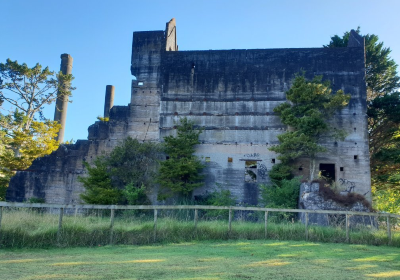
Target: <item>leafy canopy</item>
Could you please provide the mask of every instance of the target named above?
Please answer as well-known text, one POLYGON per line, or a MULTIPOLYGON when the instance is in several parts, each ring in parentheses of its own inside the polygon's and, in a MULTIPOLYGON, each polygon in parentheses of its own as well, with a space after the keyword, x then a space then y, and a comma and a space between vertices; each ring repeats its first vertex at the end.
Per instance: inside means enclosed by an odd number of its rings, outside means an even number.
POLYGON ((177 136, 167 136, 164 138, 165 144, 165 152, 169 157, 169 159, 161 162, 157 181, 163 189, 163 192, 159 193, 159 199, 164 199, 169 196, 175 194, 186 196, 190 196, 193 190, 203 185, 200 173, 204 166, 197 157, 193 154, 195 150, 195 145, 200 144, 198 139, 200 134, 203 131, 194 129, 194 123, 186 118, 182 118, 179 125, 177 127, 177 136))
MULTIPOLYGON (((318 143, 320 138, 327 135, 332 130, 328 124, 327 120, 333 115, 335 111, 341 109, 348 104, 350 96, 345 94, 342 90, 338 90, 335 94, 332 94, 329 81, 322 81, 322 76, 317 76, 312 80, 308 82, 303 73, 296 76, 292 86, 286 94, 286 98, 291 103, 284 103, 274 108, 274 112, 280 117, 282 123, 289 127, 289 131, 278 136, 279 144, 268 149, 279 153, 278 159, 280 159, 284 165, 288 165, 299 157, 306 157, 310 159, 310 178, 312 181, 315 166, 311 166, 311 163, 315 163, 315 158, 317 154, 325 151, 327 149, 318 143)), ((338 138, 343 138, 343 133, 339 130, 333 135, 338 138)))
MULTIPOLYGON (((379 36, 372 34, 368 34, 363 36, 365 40, 366 60, 366 78, 368 89, 368 99, 371 100, 378 96, 381 96, 387 93, 391 92, 400 87, 400 78, 397 74, 397 65, 394 60, 390 57, 391 49, 384 47, 383 42, 379 42, 379 36)), ((339 47, 347 47, 348 42, 349 40, 350 32, 346 32, 341 36, 336 35, 331 38, 330 44, 323 46, 328 48, 339 47)), ((360 33, 360 29, 359 26, 355 32, 360 33)))
POLYGON ((159 144, 147 142, 141 143, 136 139, 128 137, 107 156, 99 157, 94 161, 94 165, 92 166, 85 162, 84 164, 88 171, 88 177, 79 177, 78 180, 83 183, 86 190, 80 197, 86 202, 93 204, 148 204, 146 191, 154 185, 154 178, 157 173, 158 165, 158 157, 162 150, 159 144))
POLYGON ((25 124, 25 129, 29 129, 31 122, 36 119, 38 114, 39 118, 44 120, 43 111, 43 106, 51 104, 56 100, 57 96, 71 96, 71 91, 76 88, 71 87, 71 81, 75 78, 70 74, 64 75, 61 71, 56 74, 47 67, 43 69, 41 65, 37 63, 34 67, 30 68, 24 63, 20 65, 18 62, 7 59, 6 63, 0 63, 0 100, 7 102, 14 108, 24 113, 27 118, 25 124))
POLYGON ((56 74, 47 68, 42 69, 42 65, 38 64, 31 68, 26 65, 7 59, 6 63, 0 63, 0 106, 8 104, 7 110, 1 107, 0 119, 0 199, 4 199, 5 190, 11 178, 17 170, 23 170, 29 167, 34 159, 47 155, 58 148, 58 143, 54 140, 60 128, 59 124, 45 119, 43 115, 44 106, 52 103, 56 100, 57 92, 61 96, 66 95, 70 96, 73 89, 70 84, 73 79, 72 75, 63 75, 61 72, 56 74))
POLYGON ((284 208, 293 209, 297 208, 298 199, 299 195, 299 190, 300 182, 299 178, 294 178, 289 180, 284 178, 278 185, 275 184, 271 186, 265 185, 260 185, 261 197, 261 201, 266 207, 275 208, 284 208))

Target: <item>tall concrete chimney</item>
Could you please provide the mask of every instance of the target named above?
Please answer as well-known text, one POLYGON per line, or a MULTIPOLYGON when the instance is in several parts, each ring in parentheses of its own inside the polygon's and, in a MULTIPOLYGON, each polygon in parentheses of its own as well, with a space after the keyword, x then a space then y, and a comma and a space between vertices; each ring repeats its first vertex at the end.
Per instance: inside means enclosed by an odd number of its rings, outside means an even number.
POLYGON ((110 109, 113 107, 114 100, 115 88, 113 85, 107 85, 106 88, 105 100, 104 109, 104 118, 109 118, 110 109))
MULTIPOLYGON (((66 96, 58 94, 56 102, 55 112, 54 117, 54 121, 57 121, 60 125, 61 123, 61 128, 56 139, 60 143, 62 143, 64 139, 65 128, 67 112, 68 102, 68 96, 66 96)), ((64 75, 68 74, 72 74, 73 57, 68 54, 62 54, 61 57, 61 63, 60 70, 64 75)))

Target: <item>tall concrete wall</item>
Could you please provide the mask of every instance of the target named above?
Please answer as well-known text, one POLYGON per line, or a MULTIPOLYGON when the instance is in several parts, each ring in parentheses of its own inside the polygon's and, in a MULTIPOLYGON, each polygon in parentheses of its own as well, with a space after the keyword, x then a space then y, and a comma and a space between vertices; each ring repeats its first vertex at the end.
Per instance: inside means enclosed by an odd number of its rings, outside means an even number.
MULTIPOLYGON (((330 80, 334 92, 340 89, 352 96, 349 105, 335 115, 332 125, 338 129, 344 129, 347 134, 345 141, 336 142, 335 138, 325 138, 322 143, 329 151, 316 159, 317 173, 321 164, 334 164, 336 181, 344 187, 355 186, 352 190, 364 194, 370 199, 370 180, 366 104, 366 95, 364 53, 363 46, 348 48, 282 49, 262 50, 240 50, 165 52, 162 57, 163 72, 161 78, 163 89, 161 96, 160 123, 160 138, 174 133, 174 127, 181 117, 187 117, 205 129, 200 138, 203 144, 198 147, 197 154, 203 157, 208 157, 205 188, 196 192, 214 188, 216 182, 226 186, 242 201, 257 202, 257 196, 247 196, 246 191, 250 185, 256 190, 255 184, 268 182, 268 176, 257 176, 257 181, 250 184, 245 180, 245 160, 257 160, 257 170, 262 169, 262 174, 267 173, 272 167, 272 161, 278 162, 276 154, 267 149, 273 145, 279 144, 276 136, 287 130, 273 111, 274 107, 286 101, 285 92, 290 88, 296 73, 305 70, 307 78, 311 79, 316 75, 322 75, 324 80, 330 80), (246 154, 259 155, 245 158, 246 154), (227 164, 228 157, 232 158, 232 162, 227 164)), ((305 179, 309 177, 309 162, 303 159, 298 162, 299 166, 297 173, 305 179)))
MULTIPOLYGON (((70 169, 85 174, 79 161, 85 160, 90 162, 98 155, 109 152, 121 141, 128 136, 144 141, 161 141, 165 136, 176 134, 175 128, 181 117, 186 117, 205 130, 200 136, 201 144, 197 146, 196 153, 205 163, 205 185, 194 192, 194 196, 201 196, 215 189, 216 184, 230 190, 238 202, 255 205, 259 202, 259 183, 269 183, 268 172, 278 162, 277 155, 268 148, 279 143, 276 136, 287 130, 273 111, 276 106, 286 101, 285 92, 290 88, 296 73, 304 70, 309 80, 316 75, 323 75, 323 79, 331 82, 334 91, 341 89, 352 96, 349 105, 335 115, 331 124, 347 132, 346 140, 337 142, 329 136, 321 142, 330 151, 316 158, 317 168, 322 164, 334 164, 336 182, 370 198, 370 180, 366 104, 364 49, 362 44, 357 44, 359 38, 353 37, 352 47, 344 48, 227 50, 213 51, 177 51, 175 21, 169 21, 165 31, 134 32, 132 45, 131 72, 135 77, 132 81, 131 102, 126 106, 115 106, 111 109, 109 122, 97 122, 89 127, 88 142, 79 142, 73 147, 63 146, 48 158, 37 160, 28 171, 20 172, 14 177, 8 193, 8 199, 21 200, 38 193, 49 202, 55 201, 57 196, 66 203, 78 201, 82 186, 76 179, 77 175, 66 175, 70 169), (64 160, 69 156, 61 151, 65 148, 77 155, 75 159, 64 160), (50 176, 37 173, 52 170, 52 166, 61 166, 50 176), (57 188, 70 190, 70 197, 53 190, 57 188)), ((297 171, 305 180, 308 176, 308 160, 300 159, 297 171)))

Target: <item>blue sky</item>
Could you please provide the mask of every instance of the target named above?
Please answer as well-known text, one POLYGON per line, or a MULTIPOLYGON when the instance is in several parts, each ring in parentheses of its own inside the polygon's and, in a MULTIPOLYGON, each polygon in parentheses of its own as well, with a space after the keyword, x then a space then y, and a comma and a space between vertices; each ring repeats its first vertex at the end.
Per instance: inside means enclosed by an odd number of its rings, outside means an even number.
MULTIPOLYGON (((337 0, 333 1, 281 0, 270 1, 255 0, 239 1, 233 0, 155 1, 116 0, 112 1, 92 0, 73 0, 65 1, 43 0, 0 0, 1 8, 0 24, 1 28, 0 61, 4 63, 7 58, 27 63, 31 67, 38 63, 58 72, 60 65, 60 54, 67 53, 74 57, 73 74, 75 78, 73 85, 78 88, 73 92, 73 103, 69 103, 65 139, 87 139, 87 127, 96 121, 96 117, 103 114, 105 87, 113 84, 116 88, 114 105, 127 105, 130 100, 130 88, 131 82, 130 67, 132 31, 163 30, 167 21, 174 17, 177 22, 177 37, 180 50, 235 49, 270 48, 292 48, 319 47, 329 42, 330 37, 361 26, 361 34, 376 34, 384 44, 392 49, 391 57, 400 64, 400 36, 398 36, 400 4, 399 0, 337 0)), ((53 119, 54 111, 54 104, 45 110, 46 117, 53 119)))

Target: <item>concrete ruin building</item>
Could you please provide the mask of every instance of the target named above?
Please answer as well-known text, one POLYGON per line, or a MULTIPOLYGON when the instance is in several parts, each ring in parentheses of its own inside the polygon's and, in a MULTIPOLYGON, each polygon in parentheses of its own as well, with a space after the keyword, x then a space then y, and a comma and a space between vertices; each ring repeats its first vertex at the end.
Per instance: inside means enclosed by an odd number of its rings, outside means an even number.
MULTIPOLYGON (((90 126, 88 140, 78 140, 74 145, 62 145, 50 155, 36 160, 28 170, 18 172, 11 182, 7 194, 8 201, 23 201, 33 197, 43 198, 49 203, 77 204, 81 202, 79 196, 84 190, 77 178, 86 174, 82 161, 90 162, 104 152, 109 152, 127 136, 143 141, 162 141, 166 135, 174 134, 176 123, 183 117, 193 120, 195 124, 204 128, 196 153, 205 163, 205 186, 195 191, 193 195, 201 195, 210 190, 214 190, 217 183, 231 192, 239 202, 254 205, 258 203, 259 191, 258 184, 269 182, 268 171, 278 162, 277 155, 268 148, 279 143, 276 137, 287 129, 273 112, 274 107, 286 101, 285 92, 290 88, 296 73, 304 70, 307 78, 311 79, 316 75, 323 75, 323 80, 329 80, 334 92, 340 89, 352 96, 348 106, 335 115, 333 122, 348 133, 346 139, 338 142, 328 138, 323 143, 330 151, 317 157, 317 167, 339 184, 352 191, 363 194, 370 200, 370 171, 366 109, 365 52, 363 38, 351 31, 348 47, 338 48, 310 48, 178 51, 175 19, 167 23, 165 30, 137 32, 133 33, 131 72, 135 77, 132 81, 131 102, 126 106, 113 106, 114 87, 107 86, 105 116, 109 116, 109 122, 99 121, 90 126)), ((308 164, 299 164, 297 173, 307 178, 308 164)), ((154 203, 157 197, 154 193, 151 197, 154 203)))

